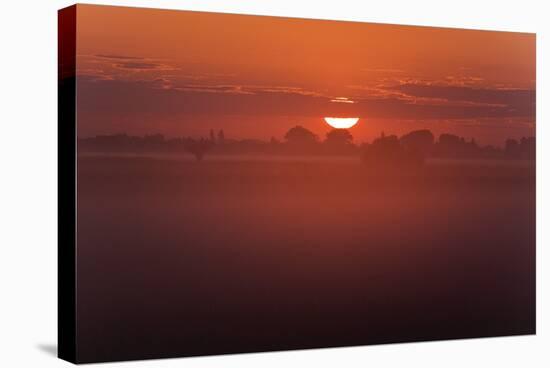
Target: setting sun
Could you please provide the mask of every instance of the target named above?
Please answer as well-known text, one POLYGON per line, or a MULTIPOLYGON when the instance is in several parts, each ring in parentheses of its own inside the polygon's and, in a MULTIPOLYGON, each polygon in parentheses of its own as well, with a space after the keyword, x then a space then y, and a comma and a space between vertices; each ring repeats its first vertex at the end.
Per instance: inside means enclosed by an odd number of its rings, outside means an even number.
POLYGON ((324 120, 332 127, 336 129, 347 129, 352 127, 358 122, 359 118, 343 118, 329 117, 325 117, 324 120))

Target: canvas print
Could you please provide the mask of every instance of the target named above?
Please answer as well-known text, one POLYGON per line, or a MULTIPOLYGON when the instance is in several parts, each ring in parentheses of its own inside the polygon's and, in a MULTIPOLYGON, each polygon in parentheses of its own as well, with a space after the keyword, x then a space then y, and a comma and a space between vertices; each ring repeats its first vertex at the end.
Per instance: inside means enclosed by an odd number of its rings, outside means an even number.
POLYGON ((60 238, 59 349, 61 357, 77 363, 484 337, 535 334, 535 177, 536 85, 535 34, 88 5, 75 5, 59 12, 59 112, 60 238))

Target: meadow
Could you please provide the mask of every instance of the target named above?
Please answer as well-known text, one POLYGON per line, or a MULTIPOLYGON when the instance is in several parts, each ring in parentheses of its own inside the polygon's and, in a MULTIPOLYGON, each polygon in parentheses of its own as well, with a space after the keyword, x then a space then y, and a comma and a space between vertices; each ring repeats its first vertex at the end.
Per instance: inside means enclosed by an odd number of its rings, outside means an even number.
POLYGON ((372 169, 356 160, 267 160, 208 158, 202 162, 174 157, 84 156, 78 157, 77 203, 77 330, 81 360, 116 360, 181 355, 195 355, 476 337, 535 333, 535 168, 532 162, 432 162, 413 170, 372 169))

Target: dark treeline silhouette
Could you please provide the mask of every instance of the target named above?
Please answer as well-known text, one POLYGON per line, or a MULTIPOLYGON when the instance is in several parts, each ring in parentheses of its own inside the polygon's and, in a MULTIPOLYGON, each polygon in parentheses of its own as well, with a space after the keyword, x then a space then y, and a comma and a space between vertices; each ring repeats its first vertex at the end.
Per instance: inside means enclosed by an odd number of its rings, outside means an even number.
POLYGON ((100 135, 88 138, 79 138, 78 145, 79 152, 101 152, 124 153, 189 153, 193 155, 198 161, 202 160, 206 152, 210 150, 214 145, 214 141, 203 138, 197 139, 180 137, 167 139, 163 135, 159 134, 140 136, 132 136, 125 134, 116 134, 112 135, 100 135))
POLYGON ((468 141, 464 138, 456 135, 445 133, 441 134, 437 141, 430 130, 415 130, 399 138, 395 135, 387 136, 383 133, 370 144, 362 144, 361 157, 366 164, 387 164, 393 166, 415 166, 423 164, 425 158, 472 159, 515 159, 534 160, 536 155, 535 137, 523 138, 519 141, 512 139, 507 139, 504 148, 499 148, 491 145, 483 146, 478 145, 474 139, 468 141))
POLYGON ((193 155, 199 162, 206 154, 219 155, 310 155, 321 156, 325 155, 360 156, 363 162, 370 164, 380 163, 399 166, 422 164, 426 158, 473 159, 522 159, 533 160, 535 156, 535 137, 524 137, 519 140, 507 139, 502 148, 489 145, 481 146, 473 139, 468 140, 456 135, 444 133, 436 139, 430 130, 415 130, 401 136, 383 134, 369 143, 355 144, 351 133, 345 129, 334 129, 328 132, 323 139, 304 127, 298 125, 288 130, 281 141, 273 136, 269 141, 253 139, 243 139, 239 140, 226 138, 223 129, 216 132, 211 129, 207 138, 176 137, 168 138, 160 134, 140 136, 131 136, 126 134, 104 135, 79 139, 79 152, 171 153, 187 153, 193 155))
POLYGON ((387 136, 383 133, 370 144, 364 144, 361 158, 364 163, 370 165, 379 165, 393 167, 403 167, 418 166, 424 163, 425 153, 421 147, 428 151, 433 143, 433 136, 430 131, 431 141, 429 146, 423 144, 424 139, 423 134, 419 132, 412 132, 400 139, 395 135, 391 135, 387 136))

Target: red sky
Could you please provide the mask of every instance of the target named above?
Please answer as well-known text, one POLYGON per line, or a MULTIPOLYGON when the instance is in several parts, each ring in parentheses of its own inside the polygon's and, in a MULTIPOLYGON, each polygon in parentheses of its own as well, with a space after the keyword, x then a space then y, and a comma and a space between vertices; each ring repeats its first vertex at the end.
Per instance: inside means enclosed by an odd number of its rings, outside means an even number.
POLYGON ((485 143, 501 145, 506 137, 533 136, 535 131, 535 34, 480 31, 329 21, 86 5, 77 5, 78 128, 80 137, 123 132, 130 134, 162 133, 168 136, 206 136, 210 129, 224 129, 227 137, 269 139, 272 135, 280 139, 291 126, 302 124, 321 136, 330 129, 323 120, 324 116, 361 117, 359 123, 350 130, 356 142, 369 141, 383 131, 387 134, 401 134, 416 129, 429 128, 435 133, 450 132, 485 143), (344 97, 355 103, 335 102, 336 97, 344 97))

